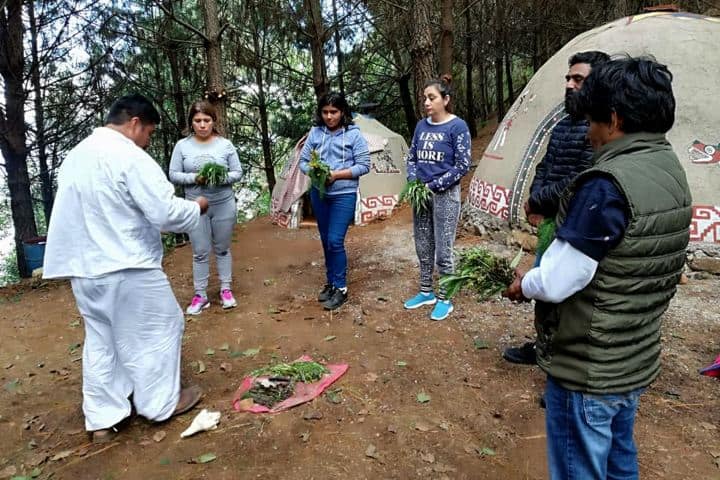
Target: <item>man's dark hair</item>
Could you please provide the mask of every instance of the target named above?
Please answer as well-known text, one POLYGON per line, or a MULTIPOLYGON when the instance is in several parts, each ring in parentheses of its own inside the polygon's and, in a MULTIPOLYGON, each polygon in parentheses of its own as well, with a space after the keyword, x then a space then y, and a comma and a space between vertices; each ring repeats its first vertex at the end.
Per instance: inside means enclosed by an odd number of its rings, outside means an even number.
POLYGON ((156 125, 160 123, 160 114, 150 101, 145 97, 139 94, 129 94, 121 97, 114 102, 110 108, 106 120, 106 124, 122 125, 129 121, 132 117, 138 117, 142 124, 146 125, 151 124, 156 125))
POLYGON ((576 64, 582 63, 589 64, 592 70, 593 69, 602 64, 610 60, 609 55, 603 52, 599 51, 587 51, 583 52, 579 52, 570 57, 568 62, 568 66, 571 67, 576 64))
POLYGON ((315 126, 325 126, 325 123, 322 117, 322 109, 326 106, 331 106, 336 108, 342 112, 341 125, 344 129, 345 128, 353 124, 352 116, 350 106, 342 93, 336 92, 329 92, 319 99, 315 114, 315 126))
POLYGON ((578 108, 594 122, 610 123, 612 111, 616 113, 620 122, 619 129, 626 133, 640 132, 665 133, 673 126, 675 113, 675 100, 671 85, 673 77, 668 68, 649 57, 631 58, 627 57, 610 61, 594 69, 585 81, 578 97, 578 108))

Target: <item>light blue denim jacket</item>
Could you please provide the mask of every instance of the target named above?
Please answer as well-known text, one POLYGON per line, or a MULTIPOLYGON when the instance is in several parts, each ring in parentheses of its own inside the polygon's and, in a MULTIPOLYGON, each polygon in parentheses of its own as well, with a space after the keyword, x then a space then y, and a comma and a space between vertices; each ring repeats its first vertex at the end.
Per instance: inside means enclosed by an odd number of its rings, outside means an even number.
POLYGON ((317 150, 320 156, 321 161, 327 164, 331 171, 350 168, 353 179, 337 179, 327 187, 326 195, 336 195, 348 193, 353 193, 358 190, 359 177, 369 172, 370 166, 370 158, 367 143, 356 125, 351 125, 331 132, 324 126, 317 126, 312 128, 302 149, 299 164, 301 171, 307 175, 309 171, 310 154, 312 150, 317 150))

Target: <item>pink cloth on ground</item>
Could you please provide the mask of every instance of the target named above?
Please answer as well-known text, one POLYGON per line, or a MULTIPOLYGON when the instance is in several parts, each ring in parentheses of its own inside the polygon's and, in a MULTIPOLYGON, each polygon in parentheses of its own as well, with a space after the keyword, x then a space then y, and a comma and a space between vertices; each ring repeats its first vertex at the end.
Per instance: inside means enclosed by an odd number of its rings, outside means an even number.
MULTIPOLYGON (((254 404, 248 408, 241 407, 240 403, 245 392, 251 389, 255 379, 269 378, 268 376, 254 377, 245 377, 233 398, 233 408, 237 411, 243 411, 253 413, 277 413, 309 401, 321 395, 325 390, 345 373, 349 369, 349 364, 338 364, 334 365, 324 365, 330 371, 315 383, 307 383, 299 382, 295 384, 295 390, 292 396, 275 405, 272 409, 262 405, 254 404)), ((303 356, 295 361, 313 361, 311 357, 303 356)))

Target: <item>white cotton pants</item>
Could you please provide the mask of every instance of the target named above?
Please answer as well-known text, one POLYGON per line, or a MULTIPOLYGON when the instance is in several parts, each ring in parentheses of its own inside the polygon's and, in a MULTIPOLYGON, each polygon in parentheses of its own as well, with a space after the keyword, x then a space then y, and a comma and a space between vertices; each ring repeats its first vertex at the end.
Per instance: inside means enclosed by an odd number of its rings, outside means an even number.
POLYGON ((128 398, 132 392, 136 413, 154 421, 161 421, 170 417, 179 401, 181 344, 184 327, 184 317, 165 274, 161 269, 134 269, 115 272, 96 278, 72 278, 71 282, 77 305, 85 324, 85 341, 83 351, 83 409, 87 431, 110 428, 131 414, 131 405, 128 398))

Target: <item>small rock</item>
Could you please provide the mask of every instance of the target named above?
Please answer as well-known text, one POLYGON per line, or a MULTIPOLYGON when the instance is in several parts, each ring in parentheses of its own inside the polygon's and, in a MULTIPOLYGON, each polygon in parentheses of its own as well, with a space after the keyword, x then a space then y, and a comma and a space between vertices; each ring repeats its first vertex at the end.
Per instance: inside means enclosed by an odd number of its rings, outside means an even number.
POLYGON ((368 413, 370 412, 366 409, 363 409, 358 412, 358 415, 362 416, 370 414, 368 413))
POLYGON ((375 331, 378 333, 383 333, 388 330, 390 330, 392 327, 387 324, 384 324, 376 326, 375 331))
POLYGON ((378 376, 377 374, 370 372, 365 375, 365 377, 366 381, 370 382, 374 382, 377 380, 378 376))
POLYGON ((300 436, 302 442, 306 442, 309 440, 311 433, 306 431, 306 432, 301 433, 300 436))
POLYGON ((421 432, 426 432, 431 431, 432 427, 426 423, 422 421, 419 421, 415 423, 415 429, 421 432))
POLYGON ((323 418, 323 416, 322 412, 318 411, 312 411, 310 412, 306 412, 303 417, 306 420, 319 420, 323 418))
POLYGON ((397 426, 392 424, 391 424, 387 426, 387 431, 394 434, 397 433, 397 426))
POLYGON ((685 285, 689 283, 689 279, 687 275, 684 273, 682 273, 680 279, 678 283, 681 285, 685 285))
POLYGON ((367 448, 365 452, 365 456, 370 458, 377 459, 379 458, 378 451, 377 453, 377 448, 372 444, 370 444, 367 448))
POLYGON ((162 430, 155 433, 152 438, 157 443, 161 442, 166 436, 167 435, 166 432, 162 430))
POLYGON ((435 462, 435 458, 434 454, 430 453, 421 453, 420 457, 421 457, 422 460, 428 463, 433 463, 435 462))
POLYGON ((220 365, 220 370, 227 372, 231 372, 232 370, 232 364, 231 364, 227 362, 222 362, 220 365))

